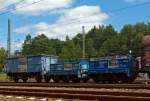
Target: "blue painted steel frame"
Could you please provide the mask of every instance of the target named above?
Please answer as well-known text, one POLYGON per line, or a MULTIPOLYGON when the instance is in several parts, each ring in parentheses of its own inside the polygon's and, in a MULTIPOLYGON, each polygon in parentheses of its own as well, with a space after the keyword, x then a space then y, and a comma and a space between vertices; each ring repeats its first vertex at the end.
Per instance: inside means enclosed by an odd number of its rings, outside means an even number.
POLYGON ((50 67, 50 71, 48 73, 49 77, 51 75, 60 76, 64 75, 65 76, 74 75, 79 78, 85 78, 83 77, 82 76, 82 72, 84 74, 88 73, 89 66, 89 62, 85 60, 81 60, 81 61, 72 62, 68 62, 55 64, 51 64, 50 67), (66 69, 65 64, 71 64, 71 67, 67 68, 66 69), (78 65, 76 68, 76 63, 78 65))
POLYGON ((115 58, 116 61, 118 61, 117 64, 116 68, 115 66, 112 68, 109 67, 109 61, 112 61, 112 58, 99 59, 95 60, 89 62, 89 74, 88 72, 89 76, 91 74, 105 74, 109 73, 116 74, 122 73, 127 74, 130 78, 130 76, 134 76, 135 70, 135 65, 134 67, 135 62, 133 58, 129 56, 130 57, 122 58, 115 58))

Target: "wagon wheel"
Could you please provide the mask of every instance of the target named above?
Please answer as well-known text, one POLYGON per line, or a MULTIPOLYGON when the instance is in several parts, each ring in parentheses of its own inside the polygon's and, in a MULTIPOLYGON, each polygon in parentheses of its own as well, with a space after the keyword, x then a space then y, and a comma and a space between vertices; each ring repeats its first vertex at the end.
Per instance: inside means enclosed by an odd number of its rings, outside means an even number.
POLYGON ((84 78, 81 80, 85 83, 90 79, 88 78, 84 78))
POLYGON ((17 83, 19 79, 20 78, 14 77, 13 80, 17 83))
POLYGON ((58 76, 56 76, 52 79, 57 83, 58 83, 60 79, 58 76))
POLYGON ((76 77, 77 76, 73 77, 72 82, 75 83, 79 83, 81 81, 76 77))
POLYGON ((129 83, 135 82, 133 81, 137 78, 135 77, 131 77, 133 78, 129 78, 129 83))
POLYGON ((69 81, 67 77, 66 76, 62 78, 62 81, 66 83, 70 82, 69 81))
POLYGON ((35 78, 38 83, 40 83, 42 80, 42 76, 41 75, 37 75, 35 78))
POLYGON ((93 77, 93 81, 96 83, 98 83, 100 81, 99 78, 93 77))
POLYGON ((23 80, 22 78, 23 82, 27 82, 28 78, 23 78, 23 80))
POLYGON ((50 77, 49 77, 45 75, 44 78, 45 82, 49 83, 48 82, 50 81, 50 77))

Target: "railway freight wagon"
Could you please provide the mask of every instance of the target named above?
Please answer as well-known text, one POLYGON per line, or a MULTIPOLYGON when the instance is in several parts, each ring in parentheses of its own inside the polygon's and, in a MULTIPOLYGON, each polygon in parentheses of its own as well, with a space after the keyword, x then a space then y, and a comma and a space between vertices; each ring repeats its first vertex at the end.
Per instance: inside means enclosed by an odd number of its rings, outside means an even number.
POLYGON ((134 58, 130 56, 111 56, 107 57, 93 60, 92 59, 89 63, 89 74, 88 74, 90 78, 91 78, 96 82, 100 82, 98 81, 105 82, 110 82, 110 83, 114 82, 118 83, 116 82, 131 82, 136 78, 137 74, 137 70, 136 63, 134 58))
POLYGON ((142 52, 141 57, 141 63, 142 67, 141 68, 141 72, 149 73, 149 78, 150 76, 150 35, 147 35, 143 37, 142 44, 142 50, 141 54, 142 52))
POLYGON ((41 81, 43 77, 43 75, 45 75, 49 70, 50 63, 51 64, 57 63, 57 57, 55 56, 39 55, 38 56, 34 56, 20 57, 12 58, 8 58, 6 64, 6 72, 9 77, 16 82, 18 82, 19 79, 22 79, 24 83, 25 82, 29 79, 27 78, 35 78, 37 82, 41 82, 41 81))
POLYGON ((50 65, 50 69, 47 75, 45 75, 47 79, 46 80, 47 82, 51 79, 55 80, 53 81, 56 82, 62 81, 65 82, 73 82, 75 83, 81 81, 79 80, 83 80, 84 81, 87 77, 88 76, 87 73, 88 75, 89 62, 85 60, 81 60, 79 61, 65 62, 61 63, 53 64, 50 65))

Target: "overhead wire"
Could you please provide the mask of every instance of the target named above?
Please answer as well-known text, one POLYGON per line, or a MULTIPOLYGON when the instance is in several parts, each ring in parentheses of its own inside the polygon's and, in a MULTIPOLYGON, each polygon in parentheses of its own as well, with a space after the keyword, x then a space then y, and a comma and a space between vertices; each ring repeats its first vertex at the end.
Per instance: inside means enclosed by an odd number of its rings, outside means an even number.
POLYGON ((22 3, 24 0, 21 0, 21 1, 14 3, 11 4, 7 6, 0 8, 0 11, 4 10, 9 10, 10 7, 16 4, 22 3), (9 9, 7 9, 7 8, 8 8, 9 9))
POLYGON ((148 5, 150 4, 150 1, 148 1, 146 2, 140 3, 128 6, 116 9, 105 11, 108 12, 119 12, 124 10, 133 8, 141 6, 148 5))
POLYGON ((11 9, 10 10, 6 8, 8 8, 12 6, 12 5, 19 4, 25 1, 26 0, 21 0, 20 2, 14 3, 0 9, 0 11, 4 9, 6 9, 7 11, 0 13, 0 15, 6 14, 12 11, 14 11, 18 9, 19 9, 30 6, 34 4, 36 4, 42 1, 45 1, 43 0, 39 0, 27 5, 22 6, 17 8, 11 9))
MULTIPOLYGON (((19 9, 33 5, 38 3, 42 1, 45 1, 43 0, 37 0, 39 1, 35 1, 27 5, 26 5, 16 8, 11 9, 5 12, 0 13, 0 15, 6 14, 12 11, 17 11, 15 10, 19 9)), ((25 0, 23 0, 23 1, 24 1, 25 0)))
MULTIPOLYGON (((142 3, 141 3, 128 6, 116 9, 110 10, 105 11, 105 13, 109 13, 118 12, 128 9, 129 9, 141 6, 148 5, 150 4, 150 1, 142 3)), ((66 23, 66 21, 62 22, 58 22, 58 24, 53 24, 55 25, 50 27, 57 27, 58 25, 61 26, 59 25, 64 25, 68 24, 77 23, 82 21, 82 19, 85 19, 89 17, 93 16, 92 14, 91 16, 81 17, 70 19, 69 20, 73 22, 66 23)), ((10 9, 11 10, 8 9, 8 11, 0 13, 0 15, 6 14, 12 12, 13 11, 17 11, 15 10, 23 8, 34 5, 35 4, 42 2, 40 1, 45 1, 43 0, 39 0, 37 1, 36 1, 30 4, 26 5, 16 8, 10 9)), ((6 7, 6 11, 7 9, 8 8, 11 6, 15 4, 10 4, 12 5, 7 5, 9 6, 5 7, 1 9, 5 9, 6 7)), ((25 0, 21 0, 21 1, 16 4, 23 2, 25 0)), ((86 22, 88 21, 84 22, 84 23, 88 23, 86 22)))
MULTIPOLYGON (((65 25, 75 23, 81 22, 83 18, 84 19, 94 16, 92 15, 89 16, 84 17, 86 16, 83 17, 79 17, 71 19, 67 19, 71 22, 66 21, 68 22, 64 21, 60 22, 58 22, 52 26, 50 27, 56 27, 61 25, 65 25)), ((116 9, 110 10, 105 11, 105 13, 109 13, 118 12, 128 9, 137 7, 141 6, 148 5, 150 4, 150 1, 147 2, 141 3, 140 3, 128 6, 116 9)), ((0 15, 2 15, 8 13, 12 11, 16 11, 15 10, 30 6, 34 4, 40 3, 41 1, 45 1, 43 0, 40 0, 36 1, 30 4, 26 5, 16 8, 10 10, 6 12, 0 13, 0 15)), ((25 0, 21 0, 23 1, 25 0)))
MULTIPOLYGON (((105 11, 105 13, 109 13, 118 12, 128 9, 133 8, 140 6, 149 5, 150 3, 150 1, 142 3, 140 3, 128 6, 116 9, 105 11)), ((1 15, 11 12, 11 11, 15 11, 15 10, 19 9, 33 5, 38 3, 42 1, 45 1, 43 0, 40 0, 36 1, 27 5, 22 6, 17 8, 12 9, 6 12, 0 13, 0 15, 1 15)), ((94 15, 89 15, 91 16, 85 16, 87 17, 83 16, 85 17, 79 17, 71 19, 68 19, 71 21, 76 21, 77 19, 77 21, 84 18, 85 20, 85 18, 93 16, 94 15)), ((60 25, 62 23, 63 24, 67 22, 65 21, 63 22, 59 22, 60 25)), ((19 2, 21 2, 25 1, 23 0, 21 1, 19 2)), ((74 23, 75 22, 73 22, 73 23, 74 23)))
MULTIPOLYGON (((19 9, 30 6, 34 4, 36 4, 42 1, 45 1, 43 0, 37 0, 39 1, 35 1, 27 5, 22 6, 17 8, 11 9, 5 12, 0 13, 0 15, 3 15, 8 13, 12 11, 14 11, 18 9, 19 9)), ((20 2, 14 3, 10 5, 9 5, 6 7, 1 8, 0 10, 1 12, 1 10, 6 8, 6 9, 15 4, 18 4, 24 2, 26 0, 21 0, 20 2)))
MULTIPOLYGON (((144 6, 144 5, 149 5, 150 4, 150 1, 147 2, 144 2, 144 3, 138 3, 138 4, 131 5, 126 7, 118 8, 119 9, 107 10, 107 11, 105 11, 105 13, 113 13, 113 12, 119 12, 127 9, 135 8, 135 7, 144 6)), ((72 21, 72 22, 68 22, 68 21, 66 22, 66 21, 58 22, 58 25, 62 24, 61 25, 72 24, 72 23, 77 23, 82 21, 82 19, 85 19, 89 17, 92 17, 94 15, 86 16, 86 17, 85 16, 84 17, 77 17, 78 18, 68 19, 69 21, 72 21), (67 22, 68 22, 68 23, 67 22)), ((57 26, 57 24, 54 25, 57 26)))
MULTIPOLYGON (((132 8, 139 7, 137 6, 149 5, 150 3, 150 1, 148 1, 146 2, 140 3, 128 6, 116 9, 105 11, 107 13, 116 12, 120 12, 120 11, 132 8)), ((45 1, 43 0, 37 0, 39 1, 35 1, 27 5, 22 6, 17 8, 11 9, 11 10, 7 12, 1 13, 0 14, 1 15, 8 13, 12 11, 14 11, 18 9, 19 9, 33 5, 42 1, 45 1)), ((26 0, 24 0, 19 1, 22 2, 26 0)), ((5 8, 6 7, 2 8, 5 9, 5 8)), ((83 18, 85 17, 80 17, 83 18)), ((74 19, 73 18, 73 20, 74 20, 74 19)))

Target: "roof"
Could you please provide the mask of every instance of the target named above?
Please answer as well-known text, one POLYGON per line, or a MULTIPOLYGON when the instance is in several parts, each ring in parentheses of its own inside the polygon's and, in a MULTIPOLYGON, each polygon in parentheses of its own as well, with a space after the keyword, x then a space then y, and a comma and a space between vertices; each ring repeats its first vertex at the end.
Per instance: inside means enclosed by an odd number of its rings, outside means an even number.
POLYGON ((41 54, 43 55, 34 55, 22 56, 13 57, 7 58, 9 60, 21 58, 34 57, 44 57, 42 56, 47 57, 56 57, 57 58, 59 56, 51 55, 47 55, 41 54))
POLYGON ((91 59, 91 61, 94 61, 97 60, 95 61, 104 60, 117 59, 127 59, 131 57, 130 55, 116 55, 112 56, 109 56, 96 58, 95 59, 91 59))
POLYGON ((59 57, 54 55, 48 55, 42 54, 40 55, 29 55, 26 57, 44 57, 42 56, 51 57, 59 57))

